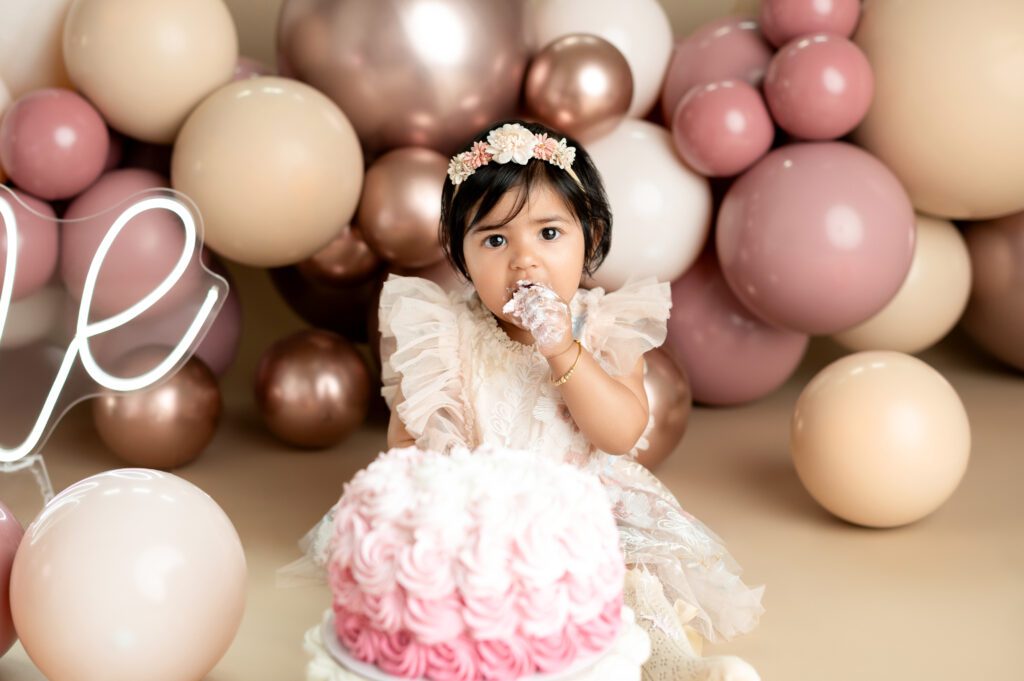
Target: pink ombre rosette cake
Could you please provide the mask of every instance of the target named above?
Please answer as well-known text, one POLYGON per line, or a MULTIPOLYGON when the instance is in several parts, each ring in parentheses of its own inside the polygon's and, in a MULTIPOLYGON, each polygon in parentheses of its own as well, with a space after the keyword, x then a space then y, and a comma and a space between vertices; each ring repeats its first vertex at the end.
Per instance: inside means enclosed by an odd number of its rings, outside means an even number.
POLYGON ((313 656, 307 670, 308 681, 351 681, 367 679, 424 679, 432 681, 479 681, 525 679, 572 681, 639 681, 641 666, 649 654, 649 642, 622 599, 624 568, 616 527, 600 482, 569 464, 556 462, 531 453, 484 448, 445 455, 408 448, 386 452, 348 483, 336 510, 328 571, 333 603, 322 624, 306 633, 306 650, 313 656))

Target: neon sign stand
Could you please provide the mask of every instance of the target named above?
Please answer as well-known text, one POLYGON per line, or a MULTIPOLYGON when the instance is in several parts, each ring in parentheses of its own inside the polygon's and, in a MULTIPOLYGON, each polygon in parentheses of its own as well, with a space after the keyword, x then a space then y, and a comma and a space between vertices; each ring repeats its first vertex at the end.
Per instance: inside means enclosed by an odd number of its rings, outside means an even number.
MULTIPOLYGON (((199 256, 201 245, 201 222, 195 206, 185 196, 170 189, 147 190, 128 199, 126 208, 120 211, 103 237, 91 260, 80 297, 74 322, 64 331, 71 336, 64 347, 54 347, 54 333, 36 343, 38 349, 54 360, 55 373, 25 437, 15 445, 0 440, 0 473, 12 473, 28 469, 33 475, 45 502, 53 498, 53 490, 40 449, 56 422, 73 404, 104 391, 128 392, 148 388, 169 377, 186 362, 212 323, 227 293, 227 282, 204 267, 199 256), (92 320, 94 298, 105 261, 118 238, 134 219, 149 211, 167 211, 179 220, 185 234, 181 253, 170 272, 148 293, 129 307, 105 318, 92 320), (167 343, 169 351, 158 364, 136 375, 122 376, 110 373, 97 358, 93 345, 120 332, 123 346, 124 331, 143 327, 171 314, 182 319, 182 330, 167 343), (190 267, 200 284, 181 295, 184 285, 180 281, 190 267), (165 298, 177 287, 177 305, 169 306, 165 298), (164 307, 154 309, 162 301, 164 307)), ((0 286, 0 341, 2 345, 12 307, 19 238, 13 202, 30 211, 8 188, 0 186, 0 214, 7 241, 5 268, 0 286)), ((12 354, 0 345, 0 388, 5 384, 5 354, 12 354)), ((75 221, 62 221, 60 229, 75 229, 75 221)), ((66 300, 75 303, 70 293, 66 300)))

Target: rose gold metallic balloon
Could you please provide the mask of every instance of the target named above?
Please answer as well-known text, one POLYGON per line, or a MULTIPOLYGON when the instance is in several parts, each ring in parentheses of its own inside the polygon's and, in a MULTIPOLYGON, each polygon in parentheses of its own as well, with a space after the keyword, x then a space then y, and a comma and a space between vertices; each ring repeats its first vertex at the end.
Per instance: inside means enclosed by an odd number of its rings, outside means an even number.
POLYGON ((286 0, 282 6, 277 33, 279 71, 307 82, 334 100, 350 119, 368 153, 412 145, 430 147, 450 155, 477 130, 514 112, 527 59, 523 23, 524 4, 518 0, 333 0, 286 0))
POLYGON ((280 439, 292 445, 315 448, 328 446, 339 442, 362 424, 367 414, 370 395, 370 377, 367 369, 356 349, 341 336, 321 330, 305 330, 278 341, 265 352, 258 367, 255 385, 255 397, 262 416, 269 429, 280 439))
POLYGON ((268 270, 272 283, 292 310, 312 326, 337 333, 354 342, 365 342, 367 338, 367 312, 370 301, 382 285, 380 276, 374 276, 364 281, 352 284, 327 284, 305 276, 295 265, 268 270))
POLYGON ((358 209, 358 223, 369 246, 379 255, 391 262, 404 267, 424 267, 440 260, 443 256, 437 236, 440 219, 441 195, 447 172, 448 159, 434 150, 423 148, 409 147, 391 151, 377 159, 366 172, 364 186, 358 209))
POLYGON ((312 256, 296 265, 297 270, 307 279, 327 285, 350 285, 369 280, 382 266, 381 259, 369 246, 363 237, 362 232, 357 226, 346 225, 330 243, 312 256))
POLYGON ((1005 363, 1024 371, 1024 212, 993 220, 974 223, 968 226, 965 236, 970 256, 973 279, 970 297, 962 322, 966 331, 980 346, 1005 363))
POLYGON ((652 432, 648 434, 648 448, 639 452, 637 460, 648 469, 654 470, 673 452, 685 433, 692 405, 692 397, 686 373, 663 349, 655 349, 645 355, 646 368, 644 384, 648 399, 650 412, 654 420, 652 432))
POLYGON ((542 122, 584 142, 601 137, 615 128, 628 112, 633 93, 633 79, 628 62, 619 50, 609 42, 597 36, 586 34, 570 34, 555 40, 535 56, 528 70, 525 85, 525 99, 528 111, 542 122))
MULTIPOLYGON (((194 460, 211 441, 216 431, 222 409, 221 395, 215 376, 202 361, 193 357, 172 377, 152 388, 128 393, 105 393, 93 401, 93 420, 101 439, 116 455, 131 465, 168 470, 182 466, 194 460)), ((120 375, 135 375, 147 370, 166 355, 167 350, 162 348, 145 348, 134 353, 118 368, 123 370, 120 375)))

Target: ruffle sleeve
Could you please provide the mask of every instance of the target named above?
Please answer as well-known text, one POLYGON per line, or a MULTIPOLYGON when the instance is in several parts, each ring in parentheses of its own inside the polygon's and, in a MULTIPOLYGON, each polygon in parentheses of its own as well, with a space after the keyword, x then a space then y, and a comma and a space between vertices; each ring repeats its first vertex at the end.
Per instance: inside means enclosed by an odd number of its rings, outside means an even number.
POLYGON ((456 301, 434 283, 426 279, 391 275, 384 284, 380 298, 379 325, 381 336, 382 394, 392 411, 401 390, 402 401, 397 407, 398 416, 419 447, 439 451, 447 451, 454 445, 469 446, 470 420, 465 398, 459 352, 459 327, 456 301))
POLYGON ((670 284, 648 278, 629 282, 615 292, 605 293, 601 287, 582 292, 579 298, 580 309, 574 313, 581 315, 583 323, 582 340, 598 362, 609 374, 619 376, 629 373, 643 354, 663 344, 667 334, 667 326, 671 305, 670 284))

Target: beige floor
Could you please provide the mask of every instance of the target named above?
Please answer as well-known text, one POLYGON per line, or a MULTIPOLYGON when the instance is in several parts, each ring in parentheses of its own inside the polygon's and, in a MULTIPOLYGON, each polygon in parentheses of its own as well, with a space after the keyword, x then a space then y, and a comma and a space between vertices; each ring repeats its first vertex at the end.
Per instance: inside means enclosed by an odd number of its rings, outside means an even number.
MULTIPOLYGON (((826 342, 816 342, 799 372, 780 392, 743 408, 695 410, 684 442, 658 473, 688 509, 720 533, 743 566, 750 584, 766 583, 766 613, 757 632, 712 650, 746 656, 768 681, 942 681, 1023 679, 1024 673, 1013 651, 1024 637, 1024 460, 1024 378, 981 357, 963 340, 955 337, 922 356, 951 380, 966 404, 975 437, 970 468, 955 496, 933 516, 912 526, 886 531, 862 529, 836 520, 816 506, 798 482, 787 454, 789 414, 803 384, 841 351, 826 342)), ((247 611, 235 643, 207 680, 212 681, 282 681, 302 678, 301 636, 328 602, 325 588, 274 589, 273 570, 297 556, 294 541, 337 498, 342 484, 385 444, 384 423, 380 416, 343 444, 323 452, 294 451, 274 441, 263 429, 249 397, 249 380, 260 350, 272 339, 300 325, 277 304, 261 273, 240 271, 244 307, 261 310, 259 319, 248 318, 240 359, 225 380, 227 412, 215 440, 200 459, 177 473, 208 491, 232 517, 246 549, 250 574, 247 611)), ((118 464, 94 435, 87 406, 78 406, 62 421, 44 450, 56 489, 118 464)), ((0 680, 34 681, 42 678, 19 645, 0 660, 0 680)))

